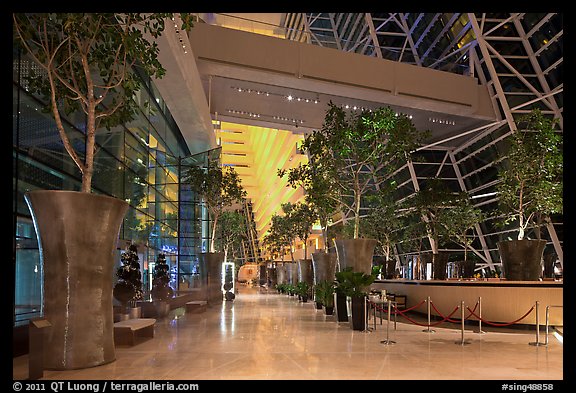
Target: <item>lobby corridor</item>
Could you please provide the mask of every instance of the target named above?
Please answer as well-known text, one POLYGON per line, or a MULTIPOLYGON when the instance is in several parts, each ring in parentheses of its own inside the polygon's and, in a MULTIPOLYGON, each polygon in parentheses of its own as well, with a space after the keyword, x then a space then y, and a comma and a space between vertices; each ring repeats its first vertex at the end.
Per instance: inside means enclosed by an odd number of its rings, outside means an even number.
MULTIPOLYGON (((45 371, 43 379, 56 380, 216 380, 221 379, 246 380, 339 380, 348 379, 371 380, 501 380, 505 382, 519 380, 549 383, 563 379, 563 345, 551 335, 548 346, 528 345, 535 340, 535 330, 488 329, 486 334, 478 334, 478 325, 466 326, 465 339, 471 344, 461 346, 461 332, 456 325, 434 328, 435 333, 423 332, 422 326, 406 323, 399 317, 396 331, 391 328, 389 339, 396 341, 395 345, 385 345, 380 342, 386 339, 386 323, 369 332, 353 331, 347 322, 336 323, 336 316, 325 316, 324 310, 316 310, 313 302, 301 303, 296 298, 263 289, 241 286, 234 302, 225 302, 220 306, 209 307, 203 314, 185 314, 183 309, 173 310, 168 317, 157 321, 155 337, 131 347, 116 347, 116 361, 109 364, 87 369, 65 371, 45 371)), ((27 360, 25 356, 13 359, 13 379, 25 379, 27 375, 27 360)))

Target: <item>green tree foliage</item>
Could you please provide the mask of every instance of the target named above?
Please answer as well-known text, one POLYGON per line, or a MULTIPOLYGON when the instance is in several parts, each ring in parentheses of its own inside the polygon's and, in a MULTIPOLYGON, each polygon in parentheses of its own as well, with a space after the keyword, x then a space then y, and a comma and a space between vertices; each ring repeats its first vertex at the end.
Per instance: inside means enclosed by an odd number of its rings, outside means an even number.
MULTIPOLYGON (((174 17, 171 13, 14 13, 13 18, 13 35, 15 42, 41 69, 40 73, 30 75, 28 82, 32 92, 40 95, 47 104, 46 111, 52 114, 64 147, 82 174, 82 192, 91 192, 92 177, 94 173, 95 140, 97 130, 102 127, 109 128, 132 121, 138 105, 134 97, 141 87, 141 81, 132 70, 135 66, 145 75, 157 78, 163 77, 165 71, 158 59, 159 50, 155 41, 164 31, 166 19, 174 17), (86 117, 86 142, 76 146, 70 139, 64 127, 62 117, 76 112, 84 113, 86 117)), ((181 14, 183 30, 189 30, 191 25, 191 14, 181 14)))
POLYGON ((352 216, 354 224, 354 238, 359 238, 361 210, 366 207, 365 196, 374 194, 382 182, 398 168, 412 158, 411 154, 427 136, 427 132, 418 132, 406 114, 397 114, 389 107, 377 109, 373 111, 365 110, 359 113, 347 112, 342 108, 330 102, 322 128, 309 135, 305 145, 312 163, 321 164, 322 177, 329 186, 330 191, 327 195, 334 200, 346 217, 352 216))
POLYGON ((506 225, 512 222, 516 222, 519 240, 524 238, 527 227, 534 224, 534 220, 540 215, 545 217, 555 214, 563 214, 563 135, 555 130, 557 119, 550 119, 544 116, 541 111, 537 109, 519 119, 517 123, 518 130, 507 137, 508 146, 507 157, 498 173, 499 181, 497 185, 499 200, 499 208, 506 216, 502 224, 506 225))
POLYGON ((393 190, 397 184, 393 182, 388 184, 386 188, 382 187, 379 193, 373 199, 373 205, 368 214, 363 220, 362 236, 375 239, 378 241, 376 249, 377 254, 384 255, 387 261, 391 258, 392 248, 401 238, 402 233, 401 230, 404 224, 403 210, 403 206, 394 199, 393 190))
POLYGON ((377 273, 367 274, 363 272, 356 272, 352 270, 352 266, 335 273, 336 277, 336 285, 338 290, 346 296, 355 297, 359 297, 367 294, 370 285, 374 282, 377 277, 377 273))
POLYGON ((227 262, 229 255, 232 254, 233 259, 240 250, 242 241, 247 238, 247 232, 245 216, 240 212, 235 210, 233 211, 223 211, 218 222, 217 231, 217 237, 216 248, 224 252, 224 262, 227 262))
POLYGON ((183 182, 189 184, 192 190, 202 197, 206 205, 212 220, 212 233, 210 245, 210 252, 216 252, 215 243, 218 221, 225 208, 232 206, 236 202, 241 202, 245 198, 247 194, 242 185, 240 177, 233 167, 222 167, 212 162, 206 167, 196 166, 192 166, 188 168, 182 179, 183 182))
POLYGON ((467 193, 461 192, 454 196, 451 205, 445 213, 445 229, 448 237, 457 243, 463 246, 464 250, 464 260, 467 261, 467 250, 471 245, 474 239, 473 232, 474 227, 483 221, 485 217, 481 210, 473 205, 471 200, 467 193), (468 234, 472 231, 471 235, 468 234))
POLYGON ((308 239, 312 231, 312 227, 317 219, 316 211, 307 203, 298 202, 292 207, 292 211, 289 214, 292 222, 294 226, 294 230, 298 238, 304 242, 304 259, 307 259, 307 253, 308 239))
POLYGON ((419 191, 410 199, 412 206, 420 216, 425 226, 433 253, 437 254, 440 246, 449 240, 447 228, 450 224, 447 213, 452 205, 454 194, 447 186, 444 180, 437 178, 428 178, 422 183, 419 191))

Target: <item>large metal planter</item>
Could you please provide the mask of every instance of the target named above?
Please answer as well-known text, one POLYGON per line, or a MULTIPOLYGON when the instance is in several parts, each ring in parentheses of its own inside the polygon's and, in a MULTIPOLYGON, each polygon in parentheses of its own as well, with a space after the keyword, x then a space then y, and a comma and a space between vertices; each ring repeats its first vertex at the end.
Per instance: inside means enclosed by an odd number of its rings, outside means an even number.
POLYGON ((201 253, 199 257, 201 277, 204 287, 205 299, 210 303, 221 303, 224 298, 224 293, 222 289, 222 265, 224 261, 224 253, 220 252, 216 252, 214 253, 201 253))
POLYGON ((542 263, 543 252, 546 245, 546 240, 536 240, 524 239, 522 240, 511 240, 498 242, 497 244, 502 263, 502 271, 503 275, 507 280, 514 281, 538 281, 542 275, 543 268, 542 263))
POLYGON ((443 280, 447 279, 447 268, 449 253, 445 252, 440 252, 436 254, 432 254, 433 278, 437 280, 443 280))
POLYGON ((311 288, 314 283, 314 279, 312 265, 312 259, 300 259, 298 262, 298 282, 307 282, 311 288))
POLYGON ((287 274, 286 267, 283 263, 282 265, 278 264, 276 269, 277 283, 278 284, 286 284, 287 282, 287 274))
POLYGON ((368 274, 372 274, 372 261, 377 240, 373 239, 368 239, 360 238, 358 239, 338 239, 334 240, 338 259, 339 269, 341 271, 348 267, 352 267, 353 271, 358 272, 362 272, 368 274))
POLYGON ((336 254, 332 253, 316 252, 312 254, 312 260, 314 279, 314 284, 317 284, 323 281, 328 281, 332 282, 335 278, 336 267, 337 261, 336 254))
POLYGON ((59 370, 87 368, 115 361, 113 299, 112 301, 114 256, 122 221, 128 209, 128 203, 117 198, 74 191, 39 190, 26 193, 25 198, 31 212, 38 239, 44 275, 43 310, 44 316, 52 325, 50 334, 46 335, 44 364, 45 368, 59 370))

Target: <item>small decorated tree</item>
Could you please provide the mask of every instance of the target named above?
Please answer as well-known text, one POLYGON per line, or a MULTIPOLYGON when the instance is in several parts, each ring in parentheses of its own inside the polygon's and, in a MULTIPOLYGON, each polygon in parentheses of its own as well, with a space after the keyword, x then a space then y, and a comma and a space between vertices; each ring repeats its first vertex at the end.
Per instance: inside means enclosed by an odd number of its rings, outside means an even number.
POLYGON ((167 300, 171 298, 173 294, 173 289, 169 286, 170 278, 169 269, 169 265, 167 264, 165 254, 159 253, 156 261, 153 273, 152 289, 151 292, 153 299, 163 301, 167 300))
POLYGON ((114 287, 113 294, 116 299, 125 307, 129 305, 135 307, 137 300, 141 300, 143 297, 142 282, 142 275, 140 269, 139 258, 137 254, 137 249, 136 245, 132 244, 128 248, 128 250, 121 255, 122 266, 118 268, 116 274, 119 279, 114 287))

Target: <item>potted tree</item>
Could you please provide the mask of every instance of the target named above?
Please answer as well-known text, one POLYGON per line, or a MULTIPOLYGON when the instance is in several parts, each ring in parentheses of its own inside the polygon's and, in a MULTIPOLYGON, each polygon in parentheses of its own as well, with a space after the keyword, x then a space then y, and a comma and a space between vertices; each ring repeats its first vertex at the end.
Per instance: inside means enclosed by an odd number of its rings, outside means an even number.
POLYGON ((288 248, 290 256, 290 263, 285 263, 286 273, 288 282, 294 285, 298 282, 298 268, 294 256, 294 242, 296 241, 297 235, 295 231, 296 225, 295 218, 293 212, 294 208, 294 204, 289 202, 281 204, 281 208, 284 215, 274 214, 271 219, 271 226, 269 232, 274 240, 283 251, 288 248))
MULTIPOLYGON (((307 164, 300 163, 297 167, 291 168, 289 170, 279 169, 277 173, 280 178, 286 177, 288 182, 287 186, 296 189, 300 187, 303 189, 305 196, 305 201, 311 208, 314 212, 320 225, 322 234, 322 249, 311 254, 314 280, 314 284, 326 280, 334 280, 334 274, 336 270, 336 253, 329 253, 329 246, 328 229, 332 216, 337 210, 337 202, 336 191, 329 177, 324 164, 319 155, 309 155, 307 164)), ((308 135, 300 147, 301 151, 308 151, 311 143, 315 140, 308 135)))
POLYGON ((367 237, 373 238, 377 240, 376 253, 384 257, 384 277, 390 279, 394 277, 396 266, 396 261, 392 255, 393 246, 401 240, 401 230, 404 223, 402 213, 403 206, 393 198, 392 192, 396 184, 395 182, 387 183, 387 187, 382 187, 379 194, 374 197, 374 206, 364 219, 364 227, 363 231, 367 237))
POLYGON ((209 160, 207 166, 189 166, 182 177, 183 182, 189 185, 191 190, 199 195, 205 203, 207 210, 212 221, 212 225, 209 252, 201 254, 200 267, 201 277, 206 287, 206 297, 209 302, 221 302, 223 298, 221 288, 221 280, 222 264, 224 260, 224 253, 215 251, 216 233, 219 220, 225 209, 243 200, 246 196, 246 192, 242 186, 240 177, 233 167, 223 167, 216 162, 209 160))
MULTIPOLYGON (((246 223, 244 215, 239 210, 234 210, 232 211, 226 211, 222 212, 217 229, 217 239, 216 248, 222 250, 224 254, 224 263, 228 262, 230 254, 235 261, 236 252, 241 248, 243 239, 246 239, 246 223)), ((232 279, 232 270, 228 270, 224 275, 224 281, 223 286, 225 299, 230 301, 234 299, 235 295, 232 290, 234 286, 232 279)))
POLYGON ((447 186, 444 180, 437 178, 428 178, 421 186, 411 199, 412 205, 421 218, 426 229, 432 252, 432 275, 433 279, 442 280, 446 279, 446 270, 448 259, 448 253, 439 251, 443 244, 448 241, 448 232, 446 228, 451 225, 447 213, 450 209, 454 195, 447 186))
POLYGON ((360 238, 360 221, 362 209, 366 208, 365 196, 375 192, 382 181, 410 158, 411 152, 415 150, 426 135, 417 131, 406 114, 397 114, 389 107, 377 109, 373 111, 363 110, 359 113, 351 112, 347 113, 344 109, 330 102, 322 128, 310 134, 304 144, 312 163, 322 163, 321 172, 332 186, 329 195, 340 206, 346 220, 350 219, 353 223, 353 239, 340 239, 336 241, 336 248, 340 269, 351 266, 370 275, 373 251, 377 240, 360 238))
POLYGON ((301 281, 307 282, 312 291, 314 280, 313 269, 312 264, 312 260, 307 258, 308 240, 312 231, 312 227, 316 219, 316 212, 306 203, 298 202, 293 206, 292 211, 288 213, 291 217, 292 222, 294 226, 294 232, 299 239, 304 243, 304 258, 298 261, 298 280, 301 281))
POLYGON ((143 298, 142 281, 142 276, 140 268, 139 258, 137 252, 137 245, 131 244, 126 252, 121 255, 122 266, 118 268, 116 274, 119 279, 114 288, 113 293, 115 298, 126 308, 130 318, 140 318, 141 314, 141 307, 137 307, 136 302, 143 298))
POLYGON ((375 273, 368 274, 361 272, 354 272, 351 267, 348 267, 336 274, 338 286, 342 286, 342 290, 349 300, 351 305, 351 315, 352 321, 351 326, 353 330, 366 330, 367 311, 366 304, 366 298, 368 294, 369 288, 376 278, 377 274, 375 273))
POLYGON ((159 317, 163 317, 167 315, 170 309, 170 306, 168 300, 172 298, 174 292, 170 285, 169 265, 166 261, 166 257, 164 253, 159 253, 156 260, 153 273, 151 296, 156 303, 156 312, 159 317))
POLYGON ((504 217, 502 225, 506 226, 514 222, 518 231, 517 239, 508 239, 497 243, 502 263, 502 272, 506 279, 524 281, 539 280, 542 273, 542 258, 546 242, 545 240, 527 238, 527 229, 534 224, 536 218, 548 219, 550 215, 563 213, 563 147, 562 132, 556 132, 557 119, 549 119, 540 110, 536 109, 517 120, 517 128, 506 139, 508 146, 506 159, 498 173, 499 182, 496 187, 498 194, 498 206, 504 217))
POLYGON ((445 228, 447 233, 448 238, 452 239, 454 242, 462 246, 464 250, 464 259, 462 265, 462 276, 468 278, 472 277, 476 260, 475 258, 469 262, 467 255, 467 251, 471 246, 475 236, 469 236, 468 232, 474 229, 476 225, 480 224, 484 219, 484 215, 480 209, 473 206, 472 202, 469 196, 466 192, 461 192, 454 197, 450 208, 445 212, 446 220, 446 224, 445 228))
MULTIPOLYGON (((137 107, 134 95, 141 87, 141 81, 132 70, 136 64, 145 76, 161 78, 165 72, 157 57, 158 51, 157 44, 152 41, 163 33, 166 19, 174 14, 142 13, 14 13, 13 18, 13 40, 40 69, 40 73, 29 75, 29 88, 47 104, 46 109, 53 117, 65 150, 80 172, 82 179, 80 191, 39 190, 28 192, 25 197, 35 223, 44 268, 44 315, 52 323, 52 331, 45 345, 45 367, 53 369, 73 369, 97 366, 115 360, 115 352, 113 339, 112 274, 114 254, 121 224, 129 205, 124 200, 91 193, 95 157, 97 152, 96 137, 104 128, 110 129, 132 120, 137 107), (85 114, 85 139, 80 141, 71 140, 64 126, 63 116, 73 114, 85 114), (76 282, 73 286, 66 282, 76 282)), ((182 14, 182 29, 188 30, 191 26, 191 14, 182 14)))

